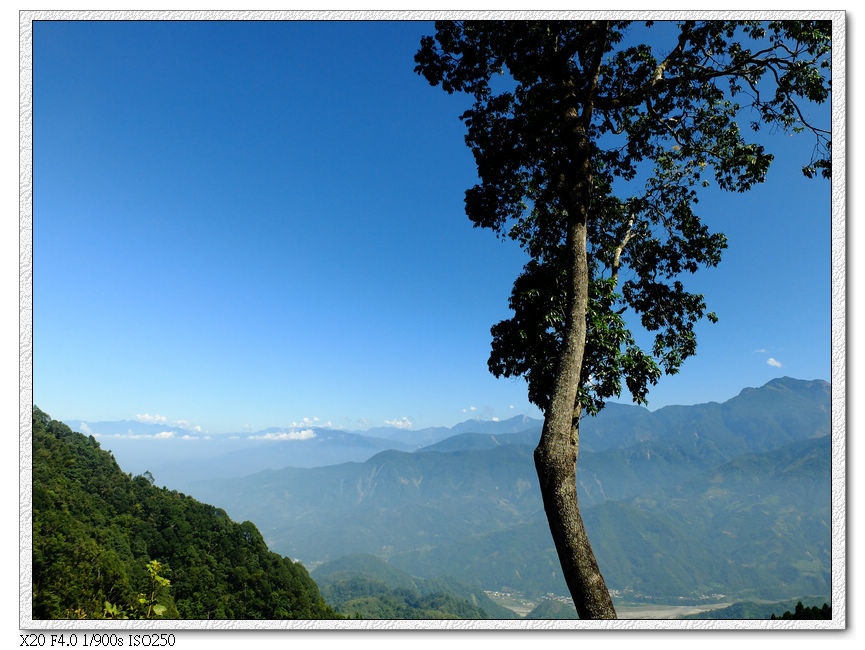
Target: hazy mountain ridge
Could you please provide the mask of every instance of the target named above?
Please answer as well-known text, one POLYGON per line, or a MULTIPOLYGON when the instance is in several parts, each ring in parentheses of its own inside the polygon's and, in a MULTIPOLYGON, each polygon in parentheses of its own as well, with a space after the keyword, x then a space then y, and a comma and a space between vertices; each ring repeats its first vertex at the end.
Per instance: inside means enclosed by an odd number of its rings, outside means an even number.
MULTIPOLYGON (((773 459, 773 452, 763 452, 768 464, 759 470, 779 479, 752 479, 752 474, 741 475, 738 459, 707 472, 666 494, 658 489, 631 500, 609 500, 584 508, 582 517, 608 584, 618 598, 637 600, 708 596, 712 593, 757 598, 774 598, 829 593, 830 565, 829 438, 825 437, 784 447, 783 458, 773 459), (814 473, 804 482, 796 471, 816 460, 814 473)), ((394 553, 388 560, 393 565, 423 577, 447 574, 470 576, 488 588, 536 593, 567 594, 544 514, 540 511, 532 520, 504 529, 455 540, 440 546, 394 553)), ((753 463, 754 455, 743 456, 745 464, 753 463)))
POLYGON ((518 415, 504 420, 497 419, 485 420, 478 418, 466 420, 451 427, 430 427, 417 430, 395 427, 374 427, 367 430, 355 432, 365 435, 409 442, 422 446, 427 446, 449 437, 463 433, 498 434, 515 433, 536 428, 538 432, 543 424, 542 420, 523 415, 518 415))
MULTIPOLYGON (((270 427, 254 432, 208 434, 168 423, 131 420, 105 422, 67 421, 72 429, 95 435, 106 449, 110 449, 124 468, 135 473, 150 471, 159 485, 188 490, 193 482, 206 479, 240 477, 263 470, 287 467, 319 467, 347 462, 363 462, 380 451, 391 449, 439 451, 492 447, 507 444, 536 444, 543 422, 521 415, 501 421, 471 419, 450 427, 433 427, 417 430, 394 427, 375 427, 364 432, 346 431, 304 423, 283 427, 270 427)), ((691 406, 671 406, 652 411, 639 406, 611 403, 596 417, 584 417, 581 426, 581 452, 606 452, 678 436, 681 448, 706 444, 688 440, 702 429, 712 429, 714 449, 706 451, 713 460, 718 453, 728 453, 728 460, 745 449, 757 451, 777 446, 785 439, 786 431, 810 427, 812 436, 827 432, 828 401, 819 402, 829 394, 829 383, 779 378, 758 389, 748 388, 723 404, 713 402, 691 406), (767 420, 758 405, 751 405, 752 391, 759 391, 759 397, 775 409, 785 407, 802 412, 802 404, 820 404, 825 411, 814 410, 808 422, 788 421, 776 414, 767 420)), ((597 482, 583 482, 587 491, 597 482)), ((657 448, 648 447, 648 453, 660 453, 657 448)), ((699 458, 700 450, 695 447, 694 454, 699 458)))
POLYGON ((295 557, 302 557, 316 552, 315 560, 331 559, 353 552, 379 552, 386 547, 414 547, 443 542, 455 535, 472 535, 478 531, 502 528, 522 521, 527 513, 536 513, 540 507, 529 447, 506 446, 499 449, 440 453, 409 453, 390 450, 378 454, 364 463, 351 463, 321 468, 293 468, 264 472, 240 479, 205 482, 196 486, 196 493, 217 496, 229 512, 247 512, 253 520, 264 521, 265 536, 275 547, 288 543, 295 557), (506 485, 498 479, 502 476, 508 476, 506 485), (341 534, 345 530, 353 530, 351 535, 341 534))
POLYGON ((521 445, 537 445, 540 430, 533 428, 528 430, 516 433, 495 434, 489 433, 463 433, 452 436, 433 444, 423 447, 416 451, 420 453, 427 452, 446 452, 491 449, 502 446, 521 445))
POLYGON ((668 406, 652 411, 636 406, 610 404, 597 416, 584 418, 581 422, 581 449, 595 451, 627 447, 637 443, 677 437, 681 440, 703 429, 712 430, 714 442, 734 445, 736 455, 743 448, 758 450, 770 449, 801 437, 815 437, 829 433, 830 384, 822 380, 804 380, 782 377, 770 381, 758 388, 745 388, 736 396, 722 403, 710 402, 688 406, 668 406))
POLYGON ((535 425, 540 432, 540 421, 524 416, 517 416, 503 421, 468 420, 451 427, 437 427, 415 430, 393 427, 377 427, 361 433, 306 424, 284 427, 270 427, 254 432, 209 434, 165 423, 142 422, 135 420, 92 422, 71 419, 66 424, 72 428, 97 437, 105 448, 111 450, 123 467, 136 473, 151 471, 158 484, 187 490, 194 481, 220 477, 230 478, 246 476, 263 470, 290 467, 320 467, 349 462, 364 462, 379 451, 390 450, 412 451, 473 428, 500 433, 511 433, 524 425, 535 425))
MULTIPOLYGON (((612 421, 636 420, 637 433, 621 432, 619 440, 643 439, 621 448, 581 452, 578 479, 586 524, 609 585, 623 593, 678 596, 729 590, 780 598, 828 591, 829 387, 825 382, 806 382, 784 378, 747 391, 724 403, 662 409, 653 413, 634 407, 612 408, 612 421), (796 495, 795 509, 782 503, 786 495, 796 495)), ((461 434, 413 453, 384 451, 366 461, 306 470, 284 469, 230 481, 201 483, 195 488, 236 516, 255 520, 273 547, 312 563, 356 552, 374 553, 416 576, 459 575, 487 588, 509 587, 540 593, 564 593, 564 586, 541 506, 532 459, 532 431, 514 434, 461 434)), ((602 415, 583 421, 595 440, 611 424, 602 415)))

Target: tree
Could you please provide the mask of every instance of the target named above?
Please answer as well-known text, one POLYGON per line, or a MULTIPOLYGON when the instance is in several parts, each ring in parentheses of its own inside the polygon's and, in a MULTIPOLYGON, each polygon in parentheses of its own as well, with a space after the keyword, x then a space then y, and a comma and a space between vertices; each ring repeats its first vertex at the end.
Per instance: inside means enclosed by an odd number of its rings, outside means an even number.
POLYGON ((648 390, 663 373, 673 374, 696 349, 694 326, 702 317, 716 321, 701 295, 687 291, 681 279, 702 266, 716 266, 727 243, 723 234, 710 232, 694 211, 700 189, 712 185, 740 193, 763 181, 773 157, 761 145, 747 141, 740 122, 756 132, 763 126, 810 134, 815 140, 814 154, 803 168, 805 176, 830 176, 830 132, 807 118, 802 106, 829 98, 831 23, 807 21, 690 22, 643 25, 647 39, 670 40, 660 47, 634 41, 637 25, 622 21, 513 21, 437 22, 435 36, 425 36, 415 57, 416 71, 449 93, 466 92, 475 100, 462 116, 481 182, 465 192, 466 213, 473 223, 519 242, 530 257, 509 298, 514 317, 494 325, 489 368, 497 376, 525 376, 531 400, 545 412, 544 426, 534 456, 545 508, 565 578, 581 618, 615 618, 615 610, 587 538, 577 503, 576 480, 580 417, 599 412, 608 398, 622 394, 622 379, 635 402, 645 403, 648 390), (641 349, 624 318, 628 314, 655 336, 651 351, 641 349), (620 269, 629 269, 626 280, 620 281, 620 269))
POLYGON ((794 612, 786 611, 781 616, 777 616, 773 613, 770 617, 771 620, 787 620, 791 619, 808 620, 832 620, 831 608, 827 601, 821 608, 816 606, 810 607, 804 607, 801 601, 798 601, 794 612))

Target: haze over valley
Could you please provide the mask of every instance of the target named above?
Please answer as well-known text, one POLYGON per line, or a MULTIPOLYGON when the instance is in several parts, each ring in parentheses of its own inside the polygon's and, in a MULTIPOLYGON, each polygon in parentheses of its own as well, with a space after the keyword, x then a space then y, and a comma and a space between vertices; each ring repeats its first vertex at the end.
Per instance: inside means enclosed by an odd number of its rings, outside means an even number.
MULTIPOLYGON (((150 472, 156 482, 226 510, 233 520, 254 522, 270 549, 299 561, 313 571, 342 562, 338 580, 376 580, 399 572, 414 579, 418 595, 430 591, 428 581, 453 585, 454 597, 515 593, 536 605, 549 595, 566 601, 567 593, 540 500, 532 457, 542 422, 521 415, 504 421, 470 420, 455 426, 410 430, 393 427, 352 433, 319 426, 273 428, 253 433, 206 435, 152 422, 68 422, 71 428, 91 433, 131 473, 150 472), (355 558, 356 570, 346 575, 346 557, 355 558)), ((595 418, 583 418, 578 488, 587 528, 615 602, 714 607, 739 601, 780 601, 797 598, 827 599, 830 592, 830 384, 784 377, 750 389, 725 402, 666 407, 653 412, 640 407, 612 403, 595 418)), ((337 594, 333 569, 322 589, 337 594)))

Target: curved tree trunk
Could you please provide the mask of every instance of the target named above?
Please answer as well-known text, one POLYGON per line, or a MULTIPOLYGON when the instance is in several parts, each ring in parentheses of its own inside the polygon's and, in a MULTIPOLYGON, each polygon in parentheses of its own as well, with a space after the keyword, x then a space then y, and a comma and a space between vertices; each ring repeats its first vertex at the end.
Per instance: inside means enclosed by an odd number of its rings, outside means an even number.
POLYGON ((569 263, 564 338, 553 389, 547 409, 541 439, 534 455, 545 510, 565 578, 579 616, 584 619, 616 619, 616 612, 587 537, 577 501, 576 466, 579 444, 579 422, 582 406, 577 402, 586 340, 589 273, 587 255, 587 221, 593 185, 593 177, 587 133, 592 118, 594 99, 609 28, 608 21, 596 23, 597 30, 594 48, 587 49, 585 75, 581 83, 567 82, 564 128, 572 162, 562 174, 561 187, 567 207, 568 228, 566 241, 569 263), (583 88, 584 98, 581 102, 576 95, 578 86, 583 88))
POLYGON ((564 344, 553 391, 546 415, 541 439, 534 453, 535 463, 546 513, 566 581, 580 618, 616 618, 616 612, 588 540, 577 503, 576 465, 579 445, 578 434, 580 407, 576 402, 586 337, 586 317, 588 294, 588 279, 585 213, 582 219, 574 219, 570 225, 567 240, 571 259, 568 309, 564 344))
POLYGON ((581 619, 617 619, 613 604, 590 545, 578 507, 575 476, 576 446, 569 441, 570 435, 565 434, 563 443, 559 436, 554 436, 555 442, 545 446, 540 444, 535 451, 535 462, 545 509, 566 582, 581 619))

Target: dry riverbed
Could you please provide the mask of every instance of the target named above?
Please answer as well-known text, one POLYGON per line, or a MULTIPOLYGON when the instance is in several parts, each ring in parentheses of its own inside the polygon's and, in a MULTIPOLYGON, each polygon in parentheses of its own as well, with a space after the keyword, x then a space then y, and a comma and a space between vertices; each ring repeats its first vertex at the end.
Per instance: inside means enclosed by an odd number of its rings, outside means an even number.
MULTIPOLYGON (((679 619, 684 616, 722 608, 730 605, 730 602, 717 602, 694 605, 670 605, 647 603, 616 603, 616 609, 619 619, 652 619, 656 620, 679 619)), ((496 603, 513 611, 521 617, 524 617, 542 601, 528 598, 521 594, 487 591, 486 594, 496 603)))

